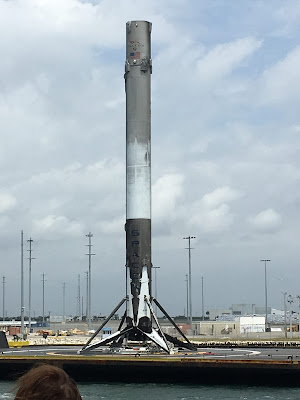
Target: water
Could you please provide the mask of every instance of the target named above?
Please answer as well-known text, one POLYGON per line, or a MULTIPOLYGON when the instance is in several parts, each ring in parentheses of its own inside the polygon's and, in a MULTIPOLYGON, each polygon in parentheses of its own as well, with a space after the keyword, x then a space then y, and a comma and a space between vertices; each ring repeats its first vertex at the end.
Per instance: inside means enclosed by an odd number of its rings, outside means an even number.
MULTIPOLYGON (((78 384, 83 400, 179 400, 273 400, 298 400, 300 397, 300 388, 285 388, 263 387, 231 386, 215 386, 193 385, 159 384, 137 384, 103 383, 101 384, 78 384)), ((14 400, 14 394, 11 392, 14 385, 14 382, 5 382, 0 381, 0 400, 5 399, 10 400, 14 400)))

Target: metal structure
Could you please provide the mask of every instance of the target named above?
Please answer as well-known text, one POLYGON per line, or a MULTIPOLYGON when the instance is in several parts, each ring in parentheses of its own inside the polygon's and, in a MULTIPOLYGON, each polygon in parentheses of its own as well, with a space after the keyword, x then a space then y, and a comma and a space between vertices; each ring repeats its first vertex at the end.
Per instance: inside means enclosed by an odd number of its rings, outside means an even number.
POLYGON ((89 275, 88 271, 85 271, 86 277, 86 320, 87 322, 88 314, 88 296, 89 298, 88 291, 89 293, 88 284, 89 280, 88 279, 88 273, 89 275))
POLYGON ((125 226, 126 236, 126 295, 89 340, 79 353, 88 351, 107 343, 111 343, 115 346, 122 346, 123 341, 145 342, 151 341, 158 347, 170 354, 171 350, 168 341, 190 348, 194 348, 160 304, 152 295, 151 229, 151 77, 152 71, 151 48, 151 34, 152 24, 146 21, 132 21, 126 23, 126 50, 125 73, 126 111, 126 222, 125 226), (108 337, 94 344, 90 343, 124 303, 126 303, 126 309, 117 331, 108 337), (173 325, 186 342, 182 342, 163 333, 152 306, 153 302, 173 325))
POLYGON ((26 251, 29 251, 29 290, 29 298, 28 317, 28 324, 29 332, 31 332, 31 276, 32 260, 34 259, 36 259, 32 257, 32 245, 33 241, 30 237, 30 239, 26 241, 29 242, 29 250, 26 251))
POLYGON ((266 263, 272 261, 268 259, 262 259, 259 261, 264 262, 264 266, 265 280, 265 331, 268 331, 268 318, 267 301, 267 274, 266 263))
POLYGON ((5 288, 6 280, 5 282, 6 277, 4 276, 2 277, 3 293, 3 314, 2 312, 3 317, 2 318, 4 322, 5 319, 5 288))
POLYGON ((288 294, 287 301, 289 304, 289 311, 290 327, 290 338, 294 337, 293 336, 292 327, 292 311, 291 306, 293 302, 293 298, 290 294, 289 296, 288 294))
POLYGON ((81 319, 81 300, 80 285, 81 287, 80 282, 80 274, 78 274, 78 280, 77 297, 77 314, 80 321, 81 319))
POLYGON ((89 241, 88 245, 85 245, 88 247, 89 251, 86 255, 88 255, 89 259, 88 278, 88 302, 87 312, 88 327, 90 331, 92 329, 91 322, 91 264, 92 256, 94 255, 96 255, 91 253, 91 249, 93 245, 91 243, 91 239, 93 236, 94 235, 90 232, 85 236, 88 237, 89 241))
POLYGON ((190 236, 182 238, 185 240, 188 240, 188 248, 187 248, 189 252, 188 255, 189 253, 189 319, 190 329, 193 330, 192 325, 192 280, 191 261, 191 239, 195 239, 197 237, 191 236, 190 236))
POLYGON ((189 319, 189 287, 188 278, 188 274, 185 275, 186 279, 185 278, 186 286, 186 300, 187 320, 189 319))
POLYGON ((300 295, 295 296, 297 297, 298 301, 298 337, 300 334, 300 295))
POLYGON ((64 283, 66 282, 62 283, 63 293, 63 322, 64 324, 66 320, 65 319, 65 291, 66 283, 64 283))
POLYGON ((21 232, 21 334, 22 338, 24 338, 25 330, 25 323, 24 325, 25 316, 24 293, 24 233, 22 229, 21 232))
POLYGON ((42 277, 42 316, 43 328, 45 325, 45 295, 45 275, 43 272, 42 277))
POLYGON ((204 315, 204 279, 205 278, 201 277, 201 281, 202 295, 202 320, 203 322, 205 318, 204 315))
POLYGON ((285 339, 287 339, 287 313, 286 298, 287 292, 282 292, 282 293, 284 297, 284 323, 285 339))
POLYGON ((300 336, 300 297, 299 295, 297 296, 298 302, 298 336, 300 336))

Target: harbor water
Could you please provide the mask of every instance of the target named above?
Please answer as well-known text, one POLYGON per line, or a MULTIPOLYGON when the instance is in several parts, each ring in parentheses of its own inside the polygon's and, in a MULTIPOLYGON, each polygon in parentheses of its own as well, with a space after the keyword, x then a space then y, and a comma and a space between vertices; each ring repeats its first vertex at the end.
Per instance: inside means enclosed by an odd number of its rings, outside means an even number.
MULTIPOLYGON (((168 384, 128 384, 114 383, 84 384, 80 383, 78 386, 83 400, 175 400, 269 400, 298 400, 300 397, 300 388, 276 387, 225 386, 184 385, 168 384)), ((13 388, 15 382, 0 381, 0 400, 4 399, 9 400, 14 398, 13 388)))

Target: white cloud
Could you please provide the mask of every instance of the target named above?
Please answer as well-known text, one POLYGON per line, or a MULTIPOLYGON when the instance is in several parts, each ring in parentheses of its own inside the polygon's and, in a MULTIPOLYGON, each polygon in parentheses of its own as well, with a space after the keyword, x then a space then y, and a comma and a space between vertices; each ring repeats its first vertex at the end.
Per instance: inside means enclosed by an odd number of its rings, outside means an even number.
POLYGON ((39 237, 48 238, 54 238, 68 236, 78 236, 83 235, 83 230, 79 222, 69 220, 67 217, 64 216, 48 215, 40 219, 35 219, 33 222, 33 233, 39 237))
POLYGON ((293 36, 293 31, 299 27, 300 19, 300 6, 298 1, 291 0, 287 0, 283 2, 279 8, 274 10, 274 16, 278 21, 282 23, 279 28, 275 29, 275 35, 282 36, 293 36))
POLYGON ((7 192, 0 192, 0 213, 3 213, 11 209, 15 206, 17 202, 15 197, 11 194, 7 192))
POLYGON ((276 231, 281 228, 282 222, 281 215, 274 210, 272 209, 268 209, 263 211, 262 211, 253 217, 249 219, 250 224, 252 225, 254 229, 260 232, 267 233, 271 233, 276 231))
POLYGON ((300 84, 300 46, 297 46, 291 51, 281 60, 276 63, 276 64, 265 70, 261 79, 261 94, 258 98, 258 101, 264 103, 288 103, 288 105, 292 106, 292 101, 300 98, 300 96, 298 88, 300 84))
POLYGON ((232 42, 221 44, 219 44, 197 61, 197 72, 199 79, 207 84, 213 81, 215 81, 228 75, 236 68, 240 66, 245 59, 250 56, 261 46, 262 42, 251 37, 248 38, 238 39, 232 42))
POLYGON ((9 225, 11 222, 10 218, 6 217, 8 216, 2 215, 0 217, 0 227, 2 230, 10 228, 9 227, 9 225))
POLYGON ((204 195, 201 200, 193 203, 189 213, 189 223, 193 228, 197 227, 198 231, 214 234, 226 231, 232 224, 234 220, 234 214, 232 213, 228 204, 242 196, 240 192, 227 186, 218 188, 211 192, 204 195))
POLYGON ((296 125, 291 126, 291 130, 297 133, 300 133, 300 124, 296 125))
MULTIPOLYGON (((14 187, 14 191, 20 199, 18 211, 24 220, 35 221, 34 226, 35 232, 57 231, 61 228, 66 234, 75 235, 80 234, 81 230, 93 227, 94 233, 98 230, 103 234, 103 221, 110 221, 109 228, 113 233, 117 228, 116 216, 122 215, 125 211, 125 197, 120 196, 120 192, 125 191, 125 165, 115 159, 103 160, 85 165, 77 162, 72 163, 63 168, 54 168, 45 172, 34 174, 24 181, 17 183, 14 187), (65 220, 62 216, 66 216, 69 222, 65 220), (27 209, 29 203, 31 208, 27 209)), ((125 217, 119 227, 123 230, 125 217)))
POLYGON ((91 164, 83 165, 77 162, 68 165, 64 168, 60 169, 53 169, 44 173, 37 174, 31 177, 29 183, 33 185, 42 185, 57 184, 73 189, 79 184, 82 188, 94 187, 95 183, 103 185, 103 184, 108 185, 115 183, 115 179, 119 179, 125 166, 119 162, 112 159, 109 160, 103 159, 91 164))
POLYGON ((215 189, 214 191, 213 191, 204 195, 202 199, 202 203, 205 208, 214 208, 220 206, 221 204, 230 202, 237 199, 241 197, 241 193, 238 191, 227 186, 226 186, 215 189))
POLYGON ((191 213, 190 226, 197 226, 197 229, 201 232, 216 234, 220 233, 228 229, 232 225, 233 221, 233 215, 230 211, 230 207, 226 204, 222 204, 214 208, 210 209, 202 208, 200 204, 194 204, 191 209, 191 213))
POLYGON ((159 221, 164 221, 168 220, 172 217, 174 217, 174 212, 176 212, 176 208, 178 200, 182 197, 183 193, 184 176, 181 174, 165 174, 158 179, 154 184, 152 190, 152 201, 153 219, 159 221))
POLYGON ((124 216, 117 218, 113 218, 110 220, 105 220, 100 222, 96 224, 97 230, 99 229, 100 232, 106 235, 110 234, 111 235, 125 235, 125 233, 124 228, 126 220, 125 214, 124 216))

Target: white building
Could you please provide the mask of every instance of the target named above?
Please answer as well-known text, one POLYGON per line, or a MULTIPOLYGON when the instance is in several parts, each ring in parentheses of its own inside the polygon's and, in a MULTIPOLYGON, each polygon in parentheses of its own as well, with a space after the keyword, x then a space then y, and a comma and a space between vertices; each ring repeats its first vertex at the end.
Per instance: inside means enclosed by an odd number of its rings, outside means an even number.
POLYGON ((265 332, 265 317, 263 316, 248 316, 246 317, 240 317, 240 332, 241 334, 252 333, 258 333, 265 332))

